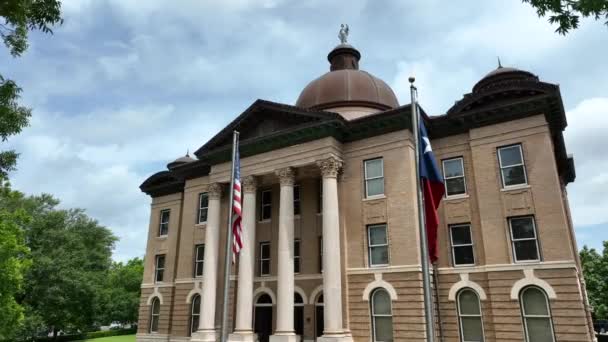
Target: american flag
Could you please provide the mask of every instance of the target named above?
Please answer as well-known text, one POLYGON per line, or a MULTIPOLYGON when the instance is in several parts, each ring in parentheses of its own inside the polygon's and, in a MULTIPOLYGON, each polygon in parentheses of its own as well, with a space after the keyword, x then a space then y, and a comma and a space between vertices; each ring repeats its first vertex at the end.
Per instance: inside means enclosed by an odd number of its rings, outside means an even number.
POLYGON ((233 232, 233 244, 232 248, 233 252, 233 263, 235 263, 237 254, 239 253, 243 246, 242 237, 242 227, 241 223, 242 213, 241 214, 242 206, 241 184, 240 177, 240 159, 238 143, 235 149, 234 172, 233 205, 233 222, 232 226, 233 232))

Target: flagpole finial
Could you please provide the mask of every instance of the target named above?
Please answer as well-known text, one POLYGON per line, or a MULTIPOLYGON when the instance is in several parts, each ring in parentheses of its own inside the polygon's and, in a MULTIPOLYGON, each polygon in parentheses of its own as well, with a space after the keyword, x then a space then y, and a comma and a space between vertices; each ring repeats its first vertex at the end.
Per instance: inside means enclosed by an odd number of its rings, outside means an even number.
POLYGON ((501 61, 499 56, 497 56, 498 64, 498 68, 502 68, 502 66, 501 61))
POLYGON ((408 79, 408 80, 410 84, 411 82, 412 86, 415 81, 415 77, 414 76, 410 76, 408 79))

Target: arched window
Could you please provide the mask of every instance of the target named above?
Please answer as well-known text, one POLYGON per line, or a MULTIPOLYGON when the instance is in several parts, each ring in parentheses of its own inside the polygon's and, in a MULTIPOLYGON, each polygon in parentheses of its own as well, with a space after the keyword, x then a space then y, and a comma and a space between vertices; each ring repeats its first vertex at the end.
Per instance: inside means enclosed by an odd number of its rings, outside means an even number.
POLYGON ((153 333, 158 332, 159 321, 160 313, 160 301, 158 297, 154 297, 152 301, 151 309, 150 314, 150 332, 153 333))
POLYGON ((198 330, 199 323, 200 317, 200 312, 201 296, 197 294, 192 298, 191 307, 190 329, 190 333, 193 333, 198 330))
POLYGON ((256 303, 257 306, 272 306, 272 299, 268 294, 264 293, 265 294, 260 295, 257 300, 256 303))
POLYGON ((459 291, 457 304, 459 319, 461 341, 465 342, 474 341, 484 341, 483 325, 479 299, 477 293, 471 289, 467 288, 459 291))
POLYGON ((375 290, 372 294, 371 306, 373 341, 376 342, 393 342, 393 332, 392 315, 391 300, 387 291, 381 288, 375 290))
POLYGON ((526 341, 531 342, 554 342, 555 340, 549 304, 547 297, 543 291, 536 287, 527 287, 522 290, 520 294, 520 302, 526 337, 526 341))

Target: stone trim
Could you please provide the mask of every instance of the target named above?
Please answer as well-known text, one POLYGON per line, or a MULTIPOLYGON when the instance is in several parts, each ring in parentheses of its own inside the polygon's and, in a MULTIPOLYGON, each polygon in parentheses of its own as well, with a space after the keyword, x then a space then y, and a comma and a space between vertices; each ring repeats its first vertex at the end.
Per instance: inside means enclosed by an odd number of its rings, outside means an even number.
POLYGON ((368 274, 385 273, 408 272, 414 272, 416 271, 421 272, 421 266, 415 264, 413 265, 386 266, 375 267, 353 268, 347 268, 346 272, 348 275, 361 274, 368 274))
POLYGON ((202 281, 195 281, 194 283, 194 287, 188 294, 186 298, 186 302, 187 304, 191 304, 192 298, 197 294, 202 297, 203 296, 202 289, 202 281))
POLYGON ((310 304, 316 304, 316 300, 319 295, 319 294, 323 292, 323 284, 319 285, 311 292, 309 299, 310 304))
POLYGON ((375 280, 369 283, 364 290, 362 297, 364 301, 369 301, 371 293, 378 288, 382 288, 387 291, 392 301, 396 301, 398 298, 397 292, 391 284, 387 282, 382 279, 382 273, 379 272, 374 274, 375 280))
POLYGON ((309 301, 305 291, 300 287, 296 285, 294 285, 294 292, 297 292, 302 297, 304 305, 309 304, 309 301))
POLYGON ((170 337, 171 336, 167 334, 147 333, 140 333, 136 334, 136 341, 139 342, 152 342, 169 341, 170 337))
POLYGON ((154 290, 149 296, 146 302, 146 303, 148 306, 152 305, 152 302, 153 298, 158 297, 161 305, 165 304, 164 303, 163 297, 161 293, 159 292, 158 287, 155 287, 154 290))
POLYGON ((245 193, 249 193, 256 192, 257 188, 257 181, 255 176, 251 175, 243 178, 242 185, 243 185, 243 189, 245 193))
POLYGON ((216 200, 221 199, 222 191, 222 187, 221 183, 213 183, 209 185, 208 189, 208 193, 209 199, 214 199, 216 200))
POLYGON ((573 268, 577 269, 577 266, 574 260, 565 260, 563 261, 551 261, 528 264, 497 264, 481 266, 461 267, 444 267, 438 269, 438 273, 442 274, 477 273, 484 272, 511 271, 531 269, 556 269, 573 268))
POLYGON ((481 300, 486 300, 487 296, 485 292, 482 287, 475 282, 470 280, 468 273, 461 273, 460 276, 461 280, 454 284, 452 286, 449 291, 448 300, 451 301, 455 301, 457 295, 459 291, 465 288, 469 288, 475 291, 481 300))
POLYGON ((257 288, 253 293, 253 304, 255 307, 258 297, 262 294, 268 294, 271 298, 273 306, 277 304, 277 301, 275 293, 269 288, 263 285, 262 286, 257 288))
POLYGON ((515 283, 511 289, 510 296, 512 300, 519 300, 519 295, 522 289, 528 286, 535 286, 540 288, 544 290, 547 295, 549 299, 557 299, 557 296, 552 286, 545 281, 541 279, 536 277, 534 273, 534 269, 525 269, 524 272, 525 277, 519 280, 515 283))

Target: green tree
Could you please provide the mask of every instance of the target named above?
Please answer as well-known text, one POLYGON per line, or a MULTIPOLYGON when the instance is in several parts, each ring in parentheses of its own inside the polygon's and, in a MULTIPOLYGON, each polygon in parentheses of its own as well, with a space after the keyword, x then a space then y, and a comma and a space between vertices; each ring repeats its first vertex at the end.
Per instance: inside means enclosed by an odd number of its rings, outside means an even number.
POLYGON ((594 248, 590 249, 586 246, 580 251, 580 255, 586 287, 590 303, 594 310, 594 315, 596 319, 608 319, 608 241, 603 241, 603 254, 599 254, 594 248))
MULTIPOLYGON (((26 51, 28 46, 28 31, 37 30, 47 33, 52 33, 51 27, 62 22, 60 10, 61 4, 59 0, 0 0, 0 15, 4 23, 0 25, 0 36, 13 57, 17 57, 26 51)), ((18 104, 22 89, 13 81, 4 77, 0 73, 0 139, 5 142, 10 136, 20 133, 23 128, 27 126, 31 115, 31 110, 18 104)), ((0 151, 0 176, 6 175, 7 172, 13 170, 16 163, 17 153, 12 151, 0 151)))
POLYGON ((592 17, 599 21, 602 17, 607 20, 604 24, 608 25, 608 0, 523 0, 524 3, 528 3, 536 10, 539 17, 549 16, 548 22, 559 25, 555 31, 563 35, 570 31, 577 28, 579 24, 580 17, 592 17))
POLYGON ((140 292, 144 266, 142 258, 133 258, 125 264, 121 262, 114 262, 111 267, 99 295, 98 322, 105 325, 115 321, 124 324, 137 322, 140 296, 140 292))

